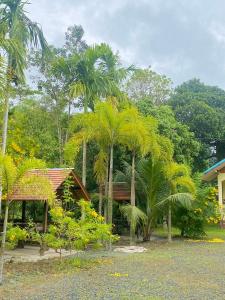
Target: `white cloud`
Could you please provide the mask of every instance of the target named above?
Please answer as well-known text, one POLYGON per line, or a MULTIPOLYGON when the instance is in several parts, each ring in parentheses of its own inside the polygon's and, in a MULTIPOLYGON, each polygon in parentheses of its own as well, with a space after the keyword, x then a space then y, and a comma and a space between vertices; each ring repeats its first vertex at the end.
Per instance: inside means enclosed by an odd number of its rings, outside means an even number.
POLYGON ((85 31, 85 38, 89 44, 104 42, 109 43, 115 51, 119 50, 122 60, 127 64, 136 64, 142 67, 152 65, 156 71, 167 74, 176 83, 195 77, 199 77, 205 82, 225 87, 225 57, 224 53, 225 39, 225 21, 224 17, 225 5, 225 0, 139 0, 53 0, 33 0, 32 4, 28 6, 31 18, 39 22, 42 26, 48 41, 58 46, 62 44, 67 27, 76 24, 81 24, 85 31))

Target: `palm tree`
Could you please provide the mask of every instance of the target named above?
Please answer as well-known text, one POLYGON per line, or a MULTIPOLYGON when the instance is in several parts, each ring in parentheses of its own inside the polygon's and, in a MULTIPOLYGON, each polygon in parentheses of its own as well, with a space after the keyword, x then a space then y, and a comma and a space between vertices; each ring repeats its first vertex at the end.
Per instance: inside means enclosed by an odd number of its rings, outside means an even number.
POLYGON ((124 128, 129 120, 130 113, 130 109, 125 109, 121 111, 118 111, 117 107, 109 101, 108 102, 102 103, 97 104, 95 108, 95 115, 96 121, 91 125, 94 129, 94 138, 100 145, 104 145, 105 149, 109 149, 109 163, 108 186, 108 214, 107 219, 108 217, 108 223, 112 223, 113 209, 113 176, 114 146, 117 144, 123 143, 124 133, 125 133, 124 128))
MULTIPOLYGON (((95 103, 101 98, 105 98, 108 96, 121 96, 121 93, 118 87, 119 83, 126 77, 127 73, 130 69, 125 69, 120 67, 119 56, 114 54, 109 46, 105 44, 101 44, 90 47, 79 55, 74 55, 68 58, 68 64, 73 66, 74 77, 74 81, 71 85, 71 95, 74 97, 80 97, 85 114, 89 109, 94 110, 95 103)), ((82 175, 82 180, 84 187, 86 184, 86 171, 87 149, 87 141, 83 140, 83 152, 82 175)))
POLYGON ((147 219, 146 215, 142 210, 137 207, 133 205, 124 205, 119 207, 122 214, 126 217, 127 220, 130 225, 130 245, 132 245, 133 244, 134 234, 138 225, 142 225, 144 227, 146 224, 147 219))
POLYGON ((8 76, 5 100, 5 107, 3 127, 2 149, 2 153, 5 154, 6 150, 7 134, 8 120, 9 100, 9 88, 12 83, 18 84, 19 82, 24 80, 24 70, 26 66, 26 56, 27 50, 31 44, 36 47, 40 46, 43 50, 47 50, 47 44, 42 31, 39 27, 37 23, 31 21, 27 16, 24 8, 27 3, 21 0, 0 0, 1 8, 0 20, 0 24, 5 25, 5 34, 9 36, 9 38, 16 41, 20 48, 22 53, 22 59, 16 59, 19 57, 12 52, 8 52, 7 71, 8 76))
MULTIPOLYGON (((157 143, 157 137, 156 133, 157 125, 155 119, 148 117, 144 117, 140 115, 136 108, 131 108, 129 114, 129 121, 125 125, 122 130, 122 135, 121 140, 128 148, 131 152, 132 156, 131 177, 131 206, 135 207, 136 203, 135 180, 136 182, 135 175, 136 171, 135 162, 137 155, 143 156, 152 151, 156 156, 160 149, 157 143)), ((135 226, 132 225, 132 218, 130 222, 131 223, 130 230, 131 244, 134 237, 135 232, 133 230, 135 226)))
POLYGON ((2 175, 2 179, 3 193, 5 201, 5 210, 3 230, 1 243, 0 262, 0 284, 2 284, 3 276, 3 267, 5 246, 7 229, 8 219, 8 215, 10 202, 9 198, 15 187, 15 185, 19 183, 21 190, 25 186, 29 186, 33 193, 38 195, 37 196, 43 195, 47 195, 49 200, 50 201, 54 199, 54 193, 52 189, 52 186, 48 180, 42 177, 34 176, 26 176, 26 180, 23 178, 25 173, 29 170, 37 168, 45 168, 45 164, 41 161, 36 159, 29 159, 25 160, 21 163, 19 167, 16 167, 11 157, 7 155, 0 155, 0 171, 2 175))
MULTIPOLYGON (((40 46, 42 50, 47 50, 47 44, 42 32, 37 23, 31 21, 27 16, 24 8, 27 2, 22 0, 0 0, 1 9, 0 12, 0 16, 1 38, 8 39, 3 48, 7 51, 7 57, 6 74, 7 74, 5 91, 4 92, 4 113, 2 133, 2 150, 3 156, 6 152, 9 108, 9 97, 12 84, 17 84, 20 82, 24 81, 24 70, 26 66, 26 53, 30 45, 36 47, 40 46)), ((1 205, 1 193, 2 195, 1 178, 0 180, 0 207, 1 205)))
POLYGON ((84 141, 90 140, 94 140, 98 145, 100 150, 105 154, 109 161, 108 182, 107 186, 108 188, 108 195, 107 193, 108 201, 108 222, 112 224, 113 188, 113 166, 114 146, 123 142, 122 136, 124 137, 125 132, 123 129, 125 125, 129 120, 130 113, 130 109, 126 109, 119 111, 115 104, 112 103, 112 99, 108 99, 108 101, 100 102, 95 105, 95 112, 91 113, 81 114, 75 117, 73 126, 77 131, 69 141, 64 152, 70 156, 74 157, 74 152, 76 152, 80 144, 84 141))
MULTIPOLYGON (((149 241, 152 233, 157 224, 157 220, 160 214, 160 209, 156 205, 161 199, 166 197, 167 191, 165 183, 164 170, 164 164, 163 160, 159 159, 154 159, 152 155, 147 158, 143 158, 138 162, 135 174, 137 183, 136 186, 136 191, 138 203, 137 202, 138 207, 146 216, 143 228, 143 241, 149 241)), ((125 172, 117 172, 116 181, 120 181, 127 182, 129 185, 131 181, 132 168, 129 164, 125 163, 125 172)))
MULTIPOLYGON (((156 205, 161 199, 165 198, 167 194, 167 190, 165 178, 165 167, 172 159, 173 151, 171 142, 166 138, 162 136, 156 136, 157 140, 156 142, 153 132, 153 144, 151 144, 151 153, 147 158, 143 158, 137 162, 137 167, 135 173, 136 181, 137 183, 135 187, 138 202, 138 206, 146 215, 146 221, 143 227, 143 238, 145 241, 149 240, 153 230, 157 224, 157 220, 160 214, 160 209, 156 205)), ((129 184, 131 183, 132 173, 132 168, 128 163, 124 163, 125 167, 123 172, 117 172, 116 181, 123 181, 129 184)))
POLYGON ((190 208, 193 197, 192 195, 195 193, 195 185, 190 177, 190 173, 188 167, 182 164, 178 164, 173 162, 168 164, 165 171, 166 182, 167 182, 169 192, 169 196, 164 199, 158 203, 159 206, 166 205, 168 206, 168 242, 172 242, 172 236, 171 232, 172 226, 172 207, 179 204, 187 208, 190 208))
POLYGON ((158 203, 158 206, 168 205, 168 242, 171 242, 172 240, 172 207, 175 206, 180 205, 186 208, 186 209, 190 209, 192 204, 193 197, 191 193, 178 193, 171 195, 165 199, 158 203))

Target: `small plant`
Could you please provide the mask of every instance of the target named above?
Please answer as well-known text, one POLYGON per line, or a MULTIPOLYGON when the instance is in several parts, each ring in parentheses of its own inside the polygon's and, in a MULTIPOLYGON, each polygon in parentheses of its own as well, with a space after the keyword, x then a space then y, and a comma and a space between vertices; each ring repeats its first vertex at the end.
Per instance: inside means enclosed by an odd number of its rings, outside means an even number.
POLYGON ((31 219, 28 221, 28 225, 27 228, 26 228, 29 240, 33 242, 37 242, 40 246, 40 248, 39 252, 41 256, 43 255, 47 248, 47 244, 45 240, 46 239, 45 236, 47 234, 43 233, 40 233, 36 228, 34 223, 31 219))
POLYGON ((28 238, 28 231, 27 233, 26 229, 21 229, 20 227, 16 226, 15 227, 11 224, 8 224, 8 229, 6 237, 6 247, 9 249, 14 249, 18 246, 19 242, 23 242, 27 240, 28 238))
POLYGON ((49 230, 47 234, 44 235, 44 242, 50 247, 54 249, 62 255, 62 249, 73 250, 83 250, 89 245, 93 246, 94 248, 101 247, 104 242, 108 241, 112 241, 117 238, 111 234, 111 226, 104 223, 104 218, 100 215, 91 207, 89 202, 82 200, 78 203, 81 209, 81 218, 77 220, 72 217, 70 212, 65 212, 62 207, 56 207, 49 211, 53 222, 53 224, 49 226, 49 230))

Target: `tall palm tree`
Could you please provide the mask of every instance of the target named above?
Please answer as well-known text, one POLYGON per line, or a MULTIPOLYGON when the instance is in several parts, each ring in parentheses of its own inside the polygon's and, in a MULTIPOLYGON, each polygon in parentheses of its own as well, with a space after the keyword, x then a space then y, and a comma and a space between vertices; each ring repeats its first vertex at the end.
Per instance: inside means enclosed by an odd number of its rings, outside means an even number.
MULTIPOLYGON (((2 133, 2 154, 4 155, 6 152, 7 139, 8 123, 9 105, 9 101, 11 86, 20 82, 24 80, 24 71, 26 67, 26 56, 28 48, 32 45, 32 46, 36 47, 40 46, 43 50, 47 50, 47 44, 42 31, 37 23, 31 21, 27 16, 25 10, 25 6, 28 2, 21 0, 0 0, 1 9, 0 10, 0 27, 5 29, 1 32, 4 34, 4 38, 8 37, 10 41, 15 41, 17 47, 12 48, 7 50, 7 64, 6 69, 7 77, 6 86, 4 94, 4 113, 2 133)), ((0 179, 0 207, 1 205, 1 195, 2 185, 0 179)))
POLYGON ((96 121, 91 125, 94 129, 94 136, 95 140, 102 144, 105 148, 109 149, 109 163, 108 186, 108 223, 112 223, 113 209, 113 174, 114 166, 113 168, 114 156, 114 146, 117 144, 123 143, 124 133, 125 133, 124 128, 129 120, 130 113, 130 109, 126 109, 119 111, 115 105, 109 101, 104 103, 98 103, 95 108, 95 115, 96 121))
MULTIPOLYGON (((145 117, 141 116, 136 108, 131 108, 129 115, 129 121, 123 127, 121 137, 122 142, 126 145, 131 152, 132 156, 131 175, 131 206, 135 207, 136 203, 135 181, 136 165, 135 163, 137 155, 143 156, 152 151, 156 156, 160 149, 157 142, 157 136, 156 131, 157 127, 156 120, 150 117, 145 117)), ((132 225, 132 220, 131 218, 130 235, 131 239, 131 243, 133 242, 134 234, 135 234, 134 230, 135 226, 132 225)))
MULTIPOLYGON (((115 96, 120 97, 122 94, 119 89, 119 83, 124 79, 131 68, 127 69, 120 67, 119 59, 118 55, 114 54, 110 47, 105 44, 101 44, 90 47, 79 55, 74 55, 68 58, 68 65, 73 65, 74 81, 71 85, 71 93, 73 97, 80 97, 82 106, 85 114, 90 108, 93 112, 96 101, 100 99, 109 96, 115 96)), ((83 144, 83 153, 82 176, 82 181, 85 187, 86 183, 86 171, 87 149, 87 143, 84 139, 83 144)))

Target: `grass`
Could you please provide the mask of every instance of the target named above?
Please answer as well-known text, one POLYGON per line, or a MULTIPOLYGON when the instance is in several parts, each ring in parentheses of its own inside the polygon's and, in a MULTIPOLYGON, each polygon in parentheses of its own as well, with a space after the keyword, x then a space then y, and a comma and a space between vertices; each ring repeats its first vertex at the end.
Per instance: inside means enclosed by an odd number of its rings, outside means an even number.
MULTIPOLYGON (((206 231, 207 237, 206 235, 205 239, 209 239, 218 238, 225 240, 225 229, 221 229, 218 223, 214 225, 207 225, 206 227, 206 231)), ((159 227, 154 231, 154 235, 161 238, 166 238, 167 236, 167 230, 161 227, 159 227)), ((180 230, 176 228, 172 228, 172 236, 175 237, 179 237, 180 235, 180 230)))
POLYGON ((220 238, 225 240, 225 229, 222 229, 218 226, 220 225, 208 225, 206 228, 207 238, 209 239, 216 238, 220 238))

